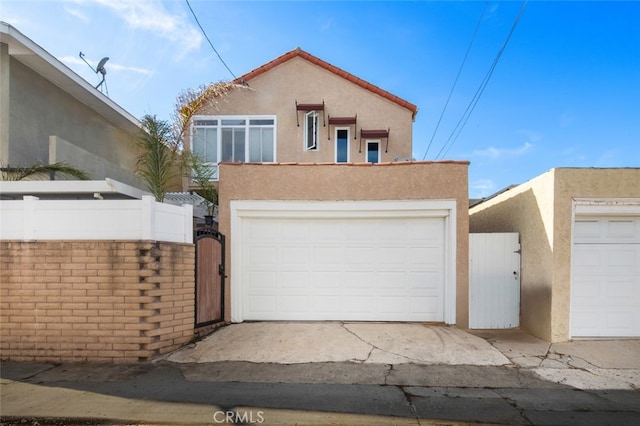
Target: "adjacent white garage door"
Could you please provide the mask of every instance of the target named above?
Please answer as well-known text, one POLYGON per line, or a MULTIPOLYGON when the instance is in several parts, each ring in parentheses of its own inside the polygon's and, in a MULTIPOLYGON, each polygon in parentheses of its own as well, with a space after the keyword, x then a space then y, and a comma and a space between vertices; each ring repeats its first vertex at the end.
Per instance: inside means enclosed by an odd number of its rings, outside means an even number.
POLYGON ((232 205, 232 287, 232 320, 348 320, 371 321, 445 321, 445 302, 448 282, 456 275, 451 269, 452 251, 451 209, 435 209, 443 204, 366 202, 299 203, 275 202, 237 202, 232 205))
POLYGON ((607 337, 640 336, 640 217, 582 217, 578 216, 575 221, 572 261, 571 317, 571 337, 607 337))

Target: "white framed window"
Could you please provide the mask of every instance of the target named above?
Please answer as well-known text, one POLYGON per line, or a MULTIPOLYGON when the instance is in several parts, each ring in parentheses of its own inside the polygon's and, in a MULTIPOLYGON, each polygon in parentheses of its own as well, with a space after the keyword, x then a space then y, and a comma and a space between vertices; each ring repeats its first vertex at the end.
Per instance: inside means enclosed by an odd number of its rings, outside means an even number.
POLYGON ((366 141, 366 161, 370 163, 380 163, 380 141, 366 141))
POLYGON ((227 162, 274 162, 276 157, 276 116, 195 116, 192 121, 190 146, 192 151, 206 162, 210 167, 215 168, 214 179, 218 179, 217 172, 218 163, 222 161, 227 162))
POLYGON ((335 154, 336 152, 335 162, 340 163, 349 162, 349 149, 350 135, 349 137, 350 129, 348 128, 336 128, 336 138, 335 136, 336 145, 335 154))
POLYGON ((310 111, 305 114, 304 127, 304 142, 305 150, 318 150, 318 115, 316 111, 310 111))

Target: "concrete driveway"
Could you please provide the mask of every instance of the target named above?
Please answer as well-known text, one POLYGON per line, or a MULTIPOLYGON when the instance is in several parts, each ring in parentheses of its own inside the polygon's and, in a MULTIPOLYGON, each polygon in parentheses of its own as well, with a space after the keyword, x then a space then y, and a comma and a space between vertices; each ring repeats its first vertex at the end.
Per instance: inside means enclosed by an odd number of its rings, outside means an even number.
POLYGON ((250 372, 249 365, 298 365, 306 371, 324 363, 347 365, 359 364, 373 368, 397 368, 406 365, 405 369, 418 369, 430 366, 464 366, 494 368, 502 367, 525 370, 544 380, 581 389, 640 389, 640 339, 580 340, 553 344, 534 337, 518 329, 504 330, 463 330, 453 326, 411 323, 313 322, 247 322, 223 327, 201 341, 184 347, 165 357, 166 361, 181 364, 216 363, 235 363, 250 372))
POLYGON ((506 365, 511 361, 484 339, 450 326, 415 323, 310 322, 247 322, 226 326, 196 344, 184 348, 170 355, 167 360, 175 362, 199 362, 244 361, 258 363, 275 363, 286 364, 332 362, 345 362, 387 364, 401 364, 405 363, 430 364, 506 365))

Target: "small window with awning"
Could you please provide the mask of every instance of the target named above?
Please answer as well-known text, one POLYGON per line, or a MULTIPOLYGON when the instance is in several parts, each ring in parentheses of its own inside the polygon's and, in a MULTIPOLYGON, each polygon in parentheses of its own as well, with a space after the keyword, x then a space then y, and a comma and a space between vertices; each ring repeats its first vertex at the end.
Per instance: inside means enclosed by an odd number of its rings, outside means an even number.
POLYGON ((359 152, 362 152, 361 147, 362 149, 362 140, 377 140, 386 139, 386 143, 385 152, 388 152, 388 146, 390 129, 384 130, 371 130, 361 129, 360 136, 360 147, 359 152))
MULTIPOLYGON (((354 126, 353 135, 354 133, 354 139, 356 139, 357 129, 357 115, 353 116, 345 116, 333 117, 329 115, 328 120, 329 122, 329 126, 354 126)), ((328 133, 328 139, 331 140, 331 130, 328 133)))

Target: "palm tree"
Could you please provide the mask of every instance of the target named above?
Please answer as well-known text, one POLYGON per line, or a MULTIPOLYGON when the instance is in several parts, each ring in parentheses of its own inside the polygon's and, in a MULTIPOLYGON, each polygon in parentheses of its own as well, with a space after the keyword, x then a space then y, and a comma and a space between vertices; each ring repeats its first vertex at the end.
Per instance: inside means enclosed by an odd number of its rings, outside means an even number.
POLYGON ((27 179, 34 180, 49 180, 57 173, 69 178, 73 178, 77 180, 90 180, 89 174, 81 170, 61 162, 51 164, 47 165, 39 163, 34 164, 30 166, 11 166, 9 165, 0 167, 0 180, 5 181, 18 181, 27 179))
POLYGON ((208 202, 217 203, 217 193, 210 181, 211 175, 207 175, 204 169, 206 165, 191 153, 184 151, 184 139, 188 131, 192 118, 201 112, 205 106, 217 108, 217 104, 227 93, 235 88, 246 88, 246 86, 230 82, 220 82, 194 89, 184 90, 178 95, 172 123, 158 119, 154 116, 146 115, 142 120, 142 130, 138 139, 138 143, 141 153, 135 164, 135 173, 146 182, 148 190, 155 196, 156 201, 162 202, 173 179, 184 174, 190 169, 194 180, 201 188, 201 195, 209 197, 208 202))
POLYGON ((135 173, 146 182, 147 188, 154 196, 157 202, 163 202, 171 181, 179 171, 180 152, 178 143, 173 137, 173 128, 168 122, 158 119, 154 116, 147 115, 142 118, 142 128, 137 143, 142 152, 135 162, 135 173))
POLYGON ((207 106, 218 110, 218 101, 226 99, 226 95, 233 90, 237 88, 248 88, 248 86, 231 82, 222 81, 202 86, 196 89, 190 89, 184 90, 177 96, 174 114, 174 138, 182 143, 192 119, 196 115, 202 112, 203 108, 207 106))
POLYGON ((198 156, 189 152, 185 152, 184 155, 188 156, 192 182, 196 184, 199 188, 194 191, 204 198, 204 205, 209 216, 213 216, 218 200, 218 193, 216 188, 212 182, 215 171, 198 156))

